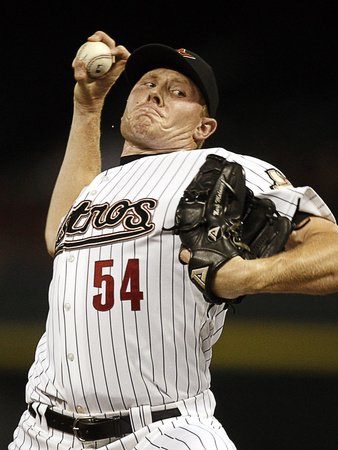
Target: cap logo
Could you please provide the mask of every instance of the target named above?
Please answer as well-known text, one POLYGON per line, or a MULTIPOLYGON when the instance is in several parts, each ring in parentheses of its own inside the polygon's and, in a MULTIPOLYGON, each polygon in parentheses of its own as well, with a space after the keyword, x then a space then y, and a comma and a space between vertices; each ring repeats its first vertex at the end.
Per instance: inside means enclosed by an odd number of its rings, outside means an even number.
POLYGON ((187 52, 186 49, 182 48, 181 48, 177 50, 178 53, 184 57, 192 59, 196 59, 195 57, 187 52))

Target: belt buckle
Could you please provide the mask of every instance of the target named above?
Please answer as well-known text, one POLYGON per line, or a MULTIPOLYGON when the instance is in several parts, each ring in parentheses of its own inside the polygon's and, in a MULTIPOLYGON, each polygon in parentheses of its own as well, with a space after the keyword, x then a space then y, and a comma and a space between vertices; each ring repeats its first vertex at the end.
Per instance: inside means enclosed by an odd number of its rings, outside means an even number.
POLYGON ((90 422, 90 423, 94 422, 94 419, 89 417, 84 419, 82 418, 78 418, 74 420, 72 428, 75 436, 80 442, 85 442, 88 440, 81 436, 81 430, 78 426, 78 424, 84 421, 84 420, 90 422))
MULTIPOLYGON (((93 441, 94 440, 99 440, 99 438, 97 439, 92 439, 87 437, 87 438, 83 436, 81 429, 78 425, 81 423, 86 424, 86 422, 89 423, 101 422, 101 419, 97 419, 92 417, 88 417, 86 418, 78 418, 74 420, 73 425, 72 427, 74 436, 81 442, 93 441)), ((108 420, 118 421, 120 418, 120 416, 116 416, 111 418, 108 420)), ((117 435, 113 437, 118 437, 117 434, 119 434, 121 438, 122 436, 119 426, 118 429, 119 430, 115 430, 116 434, 117 435)))

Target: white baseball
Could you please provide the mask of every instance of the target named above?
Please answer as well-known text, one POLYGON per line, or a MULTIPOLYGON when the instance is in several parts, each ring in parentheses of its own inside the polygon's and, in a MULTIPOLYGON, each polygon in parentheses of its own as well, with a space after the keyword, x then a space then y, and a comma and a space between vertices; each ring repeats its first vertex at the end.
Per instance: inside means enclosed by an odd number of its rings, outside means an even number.
POLYGON ((89 41, 82 45, 79 49, 76 56, 85 63, 85 65, 88 75, 92 78, 99 78, 104 76, 108 72, 112 65, 115 61, 115 57, 111 53, 110 49, 107 45, 102 42, 93 42, 89 41))

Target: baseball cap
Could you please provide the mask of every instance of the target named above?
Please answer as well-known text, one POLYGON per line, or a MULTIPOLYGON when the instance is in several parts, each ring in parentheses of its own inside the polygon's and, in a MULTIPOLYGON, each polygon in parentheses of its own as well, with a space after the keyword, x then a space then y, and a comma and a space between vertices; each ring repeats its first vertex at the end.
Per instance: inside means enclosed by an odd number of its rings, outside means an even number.
POLYGON ((181 48, 177 50, 166 45, 154 43, 156 44, 148 44, 140 47, 133 52, 126 63, 125 74, 129 85, 134 86, 146 72, 159 68, 165 68, 177 71, 188 77, 195 83, 202 93, 205 99, 211 117, 215 116, 218 104, 218 90, 213 70, 210 65, 203 60, 200 56, 187 49, 181 48))

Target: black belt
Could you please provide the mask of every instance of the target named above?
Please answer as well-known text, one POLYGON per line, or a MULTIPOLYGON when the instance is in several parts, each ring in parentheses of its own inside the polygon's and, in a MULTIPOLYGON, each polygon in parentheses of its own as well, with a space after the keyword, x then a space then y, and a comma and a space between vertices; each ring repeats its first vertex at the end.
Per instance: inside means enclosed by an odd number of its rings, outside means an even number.
MULTIPOLYGON (((81 441, 94 441, 111 438, 120 438, 125 435, 133 432, 129 415, 125 416, 118 416, 113 418, 107 419, 86 418, 80 419, 75 419, 71 417, 60 414, 48 408, 45 413, 45 416, 48 427, 70 434, 74 435, 81 441)), ((175 417, 182 415, 177 407, 173 409, 151 412, 153 422, 175 417)), ((35 418, 37 414, 30 404, 28 409, 31 415, 35 418)))

